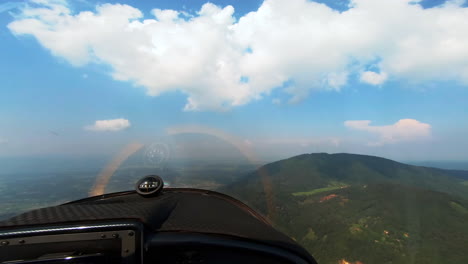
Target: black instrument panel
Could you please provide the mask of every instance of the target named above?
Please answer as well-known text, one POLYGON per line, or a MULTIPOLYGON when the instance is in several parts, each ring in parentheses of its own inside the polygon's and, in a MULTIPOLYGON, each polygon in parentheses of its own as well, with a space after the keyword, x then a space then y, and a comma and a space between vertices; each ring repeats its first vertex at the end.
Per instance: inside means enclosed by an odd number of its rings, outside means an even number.
POLYGON ((185 264, 192 263, 205 264, 212 263, 235 264, 242 263, 244 264, 257 263, 281 264, 290 263, 304 264, 309 263, 299 256, 291 252, 284 249, 250 241, 237 239, 230 237, 205 234, 198 234, 181 232, 179 233, 158 233, 154 234, 146 240, 145 247, 149 248, 144 257, 146 263, 170 263, 185 264))
POLYGON ((174 263, 181 264, 190 263, 194 264, 225 263, 307 263, 303 259, 292 253, 282 249, 252 242, 240 240, 222 236, 181 232, 159 232, 153 233, 138 222, 115 222, 111 223, 71 225, 63 226, 12 229, 5 231, 0 231, 0 263, 17 264, 65 263, 82 264, 109 263, 123 263, 127 264, 142 263, 174 263))
MULTIPOLYGON (((33 210, 0 222, 0 263, 18 264, 35 263, 173 263, 181 264, 238 263, 307 263, 316 264, 314 258, 304 249, 290 238, 273 228, 265 218, 241 202, 227 195, 207 190, 180 188, 168 188, 155 196, 146 196, 131 192, 112 193, 88 198, 60 205, 33 210)), ((137 186, 153 191, 153 184, 149 181, 137 186)))
POLYGON ((0 263, 18 264, 35 263, 105 263, 125 263, 132 264, 141 262, 142 252, 142 226, 137 223, 125 222, 118 223, 110 223, 45 227, 40 227, 24 229, 16 229, 0 232, 0 263))

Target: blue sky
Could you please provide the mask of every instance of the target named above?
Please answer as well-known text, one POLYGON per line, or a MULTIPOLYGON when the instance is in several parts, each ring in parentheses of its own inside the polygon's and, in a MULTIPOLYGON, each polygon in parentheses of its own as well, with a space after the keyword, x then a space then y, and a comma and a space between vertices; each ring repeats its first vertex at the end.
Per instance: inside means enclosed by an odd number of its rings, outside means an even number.
POLYGON ((43 1, 39 3, 16 1, 0 4, 0 156, 69 155, 112 154, 130 142, 149 143, 166 135, 169 128, 190 124, 217 129, 238 139, 262 157, 272 158, 311 152, 351 152, 378 155, 401 160, 468 160, 468 39, 462 36, 466 30, 468 18, 465 4, 423 1, 424 8, 413 9, 412 4, 396 5, 383 0, 381 8, 366 0, 356 1, 351 8, 347 3, 293 1, 296 8, 285 8, 280 1, 212 1, 213 6, 206 5, 205 13, 199 12, 206 1, 82 1, 43 1), (408 27, 394 26, 391 16, 380 18, 386 4, 403 16, 419 15, 422 21, 408 27), (86 11, 105 22, 96 28, 96 34, 80 33, 80 30, 93 30, 79 14, 86 11), (155 9, 184 11, 181 21, 172 18, 165 21, 162 14, 156 19, 150 12, 155 9), (65 13, 75 24, 60 20, 63 15, 51 14, 52 18, 40 13, 41 8, 48 10, 69 9, 65 13), (137 34, 126 36, 132 20, 140 23, 137 34), (372 10, 376 16, 360 17, 352 11, 372 10), (125 19, 128 12, 142 11, 143 17, 125 19), (143 19, 158 21, 158 27, 144 26, 143 19), (119 6, 100 13, 95 7, 107 3, 107 7, 119 6), (427 27, 434 17, 446 22, 427 27), (368 20, 376 19, 374 28, 364 28, 368 20), (34 20, 42 25, 28 24, 28 20, 34 20), (235 11, 231 14, 227 5, 232 5, 235 11))

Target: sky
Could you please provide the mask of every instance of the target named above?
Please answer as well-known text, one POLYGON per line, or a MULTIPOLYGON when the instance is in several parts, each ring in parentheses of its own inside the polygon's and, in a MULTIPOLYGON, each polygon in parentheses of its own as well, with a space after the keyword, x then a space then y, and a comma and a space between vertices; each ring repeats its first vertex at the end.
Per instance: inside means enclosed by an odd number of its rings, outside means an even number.
POLYGON ((395 0, 315 1, 296 0, 234 1, 151 1, 29 0, 0 3, 0 157, 24 157, 54 155, 86 156, 115 154, 130 143, 150 144, 177 133, 203 133, 220 138, 242 150, 247 149, 261 159, 273 159, 314 152, 344 152, 376 155, 403 161, 440 160, 468 160, 468 13, 466 1, 417 1, 395 0))

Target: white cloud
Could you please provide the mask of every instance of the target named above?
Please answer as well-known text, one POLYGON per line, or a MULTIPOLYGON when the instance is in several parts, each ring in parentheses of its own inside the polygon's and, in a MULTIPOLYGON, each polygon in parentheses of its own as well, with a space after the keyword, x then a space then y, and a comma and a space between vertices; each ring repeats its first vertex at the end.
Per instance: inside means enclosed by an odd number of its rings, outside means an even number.
POLYGON ((369 145, 379 146, 381 145, 401 142, 414 141, 424 140, 430 138, 431 134, 431 127, 429 124, 423 123, 417 120, 411 119, 402 119, 395 123, 395 124, 383 126, 374 126, 370 125, 372 121, 366 120, 361 120, 345 121, 344 124, 349 129, 368 132, 377 135, 380 139, 376 142, 370 142, 369 145))
POLYGON ((101 120, 97 120, 93 125, 87 126, 86 125, 85 130, 96 131, 117 131, 122 130, 127 128, 131 125, 129 121, 126 119, 119 118, 121 119, 101 120))
POLYGON ((360 78, 362 82, 365 82, 369 84, 375 85, 379 85, 385 82, 387 78, 388 77, 386 73, 378 73, 370 71, 366 71, 361 74, 361 78, 360 78))
POLYGON ((257 11, 249 13, 236 21, 233 16, 234 8, 230 6, 221 8, 209 3, 202 6, 199 12, 188 15, 182 11, 153 9, 153 19, 144 19, 141 11, 128 5, 112 4, 98 5, 95 11, 74 13, 61 1, 40 0, 42 7, 30 5, 25 8, 21 16, 7 26, 15 35, 32 35, 56 56, 64 58, 76 66, 94 63, 111 65, 113 79, 129 81, 146 88, 148 94, 154 96, 165 92, 177 90, 187 95, 185 110, 219 110, 241 105, 269 94, 271 90, 289 84, 284 91, 291 95, 290 102, 299 102, 315 90, 339 90, 348 82, 349 76, 362 73, 361 80, 373 84, 383 84, 387 78, 406 81, 454 80, 468 83, 468 33, 468 10, 455 0, 434 8, 424 9, 411 0, 353 0, 349 10, 339 13, 323 4, 302 0, 265 0, 257 11), (377 72, 364 72, 369 66, 373 66, 377 72))

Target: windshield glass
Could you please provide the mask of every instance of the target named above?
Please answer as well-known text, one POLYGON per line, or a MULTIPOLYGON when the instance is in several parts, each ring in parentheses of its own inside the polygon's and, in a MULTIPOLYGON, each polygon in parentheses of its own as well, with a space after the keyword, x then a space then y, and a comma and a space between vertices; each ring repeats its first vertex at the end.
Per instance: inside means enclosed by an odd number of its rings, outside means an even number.
POLYGON ((162 176, 166 187, 200 188, 222 192, 241 200, 266 217, 273 225, 303 246, 321 263, 468 263, 468 79, 468 4, 464 1, 346 0, 172 1, 20 0, 0 3, 0 219, 5 219, 26 211, 111 192, 133 190, 137 181, 148 174, 162 176))

